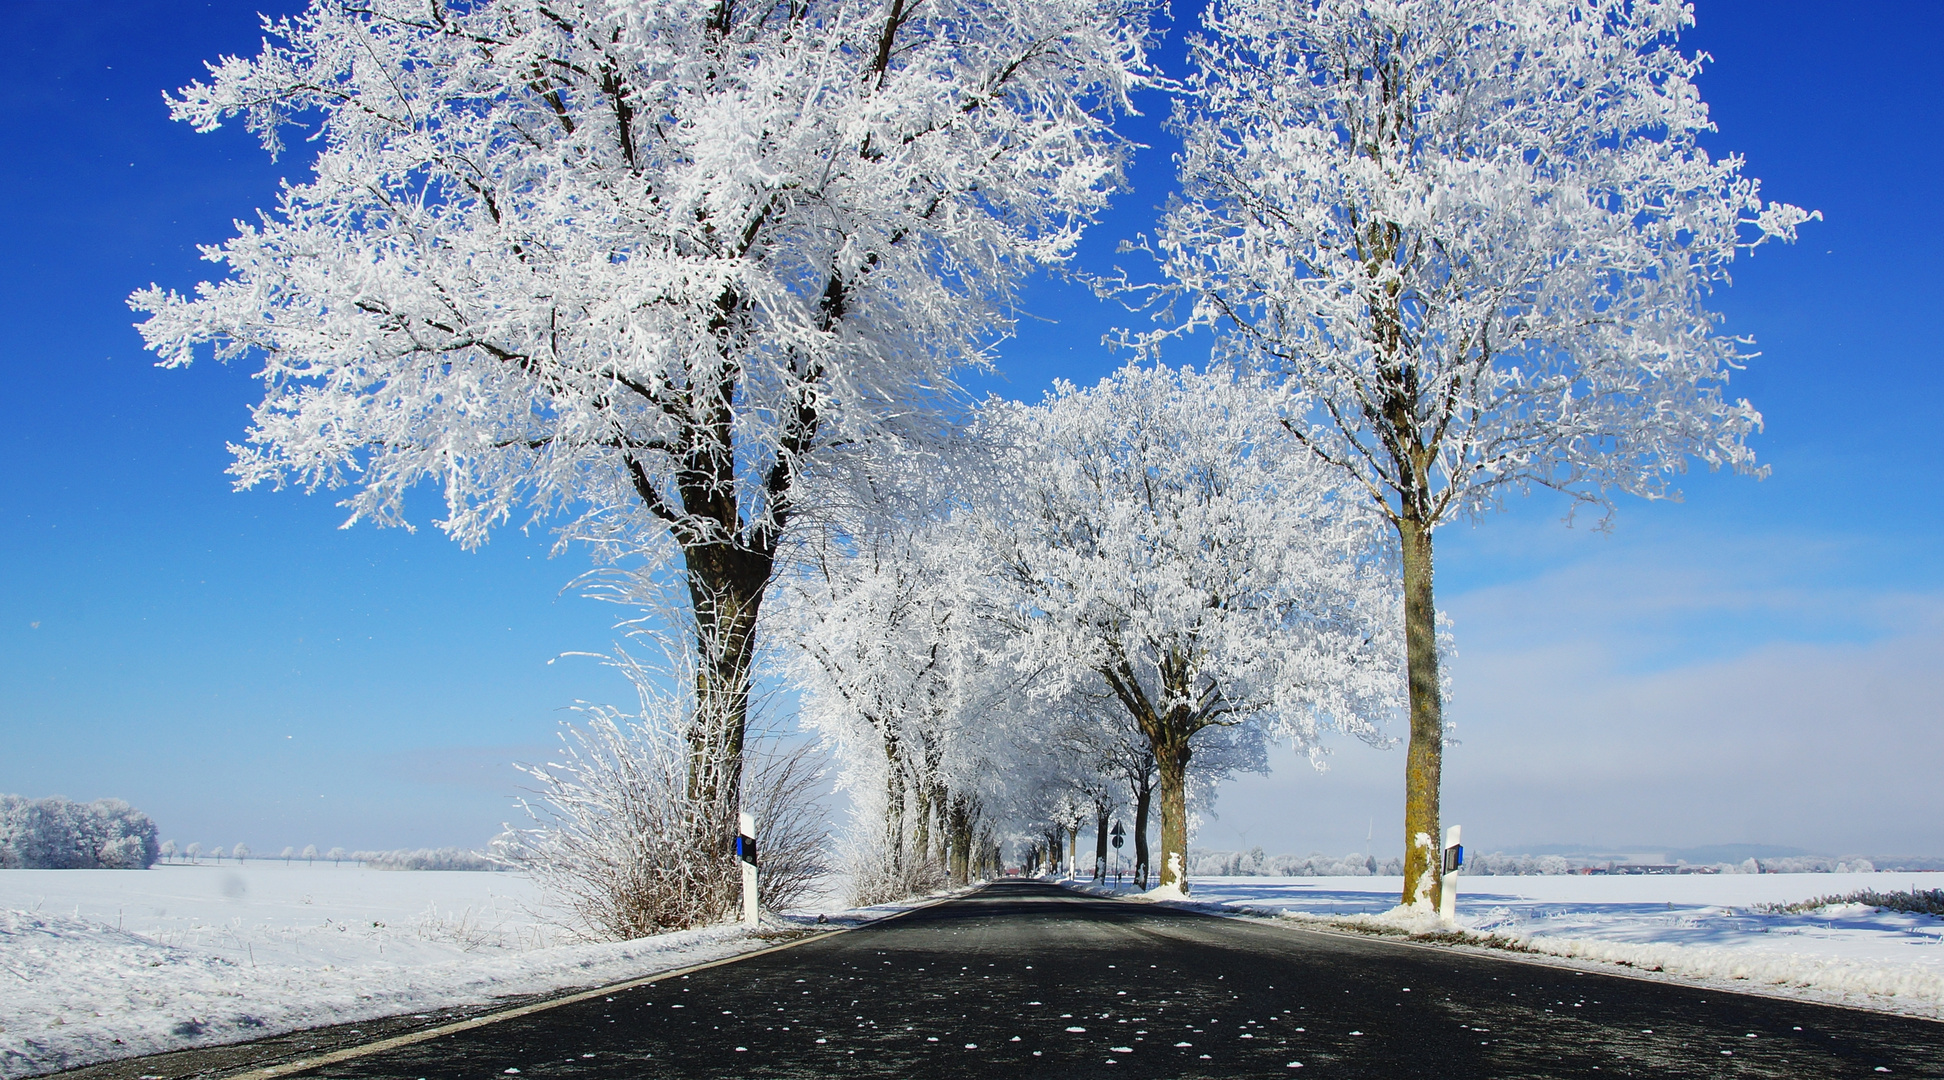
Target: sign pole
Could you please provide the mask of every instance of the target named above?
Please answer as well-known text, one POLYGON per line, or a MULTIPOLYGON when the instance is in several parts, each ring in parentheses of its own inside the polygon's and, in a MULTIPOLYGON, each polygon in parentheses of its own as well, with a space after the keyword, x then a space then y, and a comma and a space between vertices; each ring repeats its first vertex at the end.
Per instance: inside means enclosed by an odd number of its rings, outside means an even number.
POLYGON ((739 835, 737 839, 737 853, 741 865, 743 924, 753 930, 759 926, 760 918, 758 899, 758 873, 756 857, 756 830, 753 815, 745 812, 739 814, 739 835))

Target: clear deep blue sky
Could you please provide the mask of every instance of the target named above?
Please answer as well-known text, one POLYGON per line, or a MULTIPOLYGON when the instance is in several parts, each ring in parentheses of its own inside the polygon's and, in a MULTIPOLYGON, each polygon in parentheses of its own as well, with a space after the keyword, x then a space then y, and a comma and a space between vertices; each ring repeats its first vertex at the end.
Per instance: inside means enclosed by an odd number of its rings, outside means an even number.
MULTIPOLYGON (((274 165, 240 129, 203 136, 168 120, 160 94, 201 75, 203 59, 257 49, 256 11, 287 12, 294 3, 6 0, 0 65, 15 85, 0 101, 0 363, 10 407, 0 501, 0 792, 131 799, 182 843, 377 847, 481 843, 511 814, 512 758, 541 755, 574 699, 618 700, 625 688, 575 651, 607 649, 616 610, 560 592, 585 562, 549 555, 551 536, 504 531, 481 553, 464 553, 435 530, 342 530, 333 497, 229 489, 225 443, 240 436, 257 391, 248 370, 208 363, 160 372, 143 351, 124 297, 152 281, 185 290, 210 273, 194 245, 220 241, 309 161, 299 149, 274 165)), ((1684 42, 1716 57, 1700 84, 1721 129, 1711 148, 1742 153, 1771 196, 1825 212, 1795 248, 1763 248, 1718 302, 1732 332, 1755 335, 1764 353, 1735 384, 1768 418, 1757 449, 1775 472, 1766 482, 1696 475, 1683 505, 1623 504, 1613 536, 1561 527, 1559 503, 1536 497, 1491 520, 1441 533, 1440 599, 1456 618, 1459 744, 1447 758, 1447 808, 1479 848, 1565 843, 1648 847, 1750 841, 1831 851, 1944 853, 1944 824, 1934 810, 1934 763, 1943 759, 1944 621, 1939 619, 1939 350, 1944 236, 1944 7, 1933 3, 1697 0, 1699 25, 1684 42)), ((1397 847, 1399 755, 1346 745, 1323 777, 1291 762, 1230 788, 1199 842, 1298 851, 1397 847)), ((1119 362, 1097 343, 1122 314, 1074 287, 1043 281, 1027 297, 1032 313, 980 389, 1036 398, 1055 376, 1090 382, 1119 362)), ((1105 267, 1119 239, 1149 227, 1172 182, 1161 99, 1148 98, 1133 186, 1086 244, 1083 266, 1105 267)), ((428 496, 413 517, 428 524, 440 507, 428 496)), ((1179 58, 1179 27, 1160 56, 1179 58)))

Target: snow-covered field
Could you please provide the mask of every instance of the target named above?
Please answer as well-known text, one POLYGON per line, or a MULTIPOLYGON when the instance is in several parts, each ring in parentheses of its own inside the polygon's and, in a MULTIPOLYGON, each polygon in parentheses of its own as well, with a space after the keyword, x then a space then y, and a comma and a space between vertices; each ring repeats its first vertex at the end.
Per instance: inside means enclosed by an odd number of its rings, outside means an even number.
MULTIPOLYGON (((1461 879, 1457 921, 1467 930, 1568 960, 1627 965, 1628 969, 1720 985, 1944 1018, 1944 919, 1843 904, 1803 913, 1771 913, 1755 910, 1760 905, 1783 905, 1866 889, 1885 891, 1944 888, 1944 873, 1478 877, 1461 879)), ((1191 901, 1368 927, 1389 925, 1406 931, 1435 929, 1382 918, 1396 904, 1403 884, 1398 877, 1337 878, 1194 878, 1191 901)))
POLYGON ((725 956, 765 944, 736 928, 715 928, 626 943, 581 943, 558 927, 529 879, 513 873, 420 872, 254 862, 244 865, 159 866, 147 871, 0 870, 0 1078, 20 1077, 118 1057, 245 1040, 285 1031, 609 982, 725 956))

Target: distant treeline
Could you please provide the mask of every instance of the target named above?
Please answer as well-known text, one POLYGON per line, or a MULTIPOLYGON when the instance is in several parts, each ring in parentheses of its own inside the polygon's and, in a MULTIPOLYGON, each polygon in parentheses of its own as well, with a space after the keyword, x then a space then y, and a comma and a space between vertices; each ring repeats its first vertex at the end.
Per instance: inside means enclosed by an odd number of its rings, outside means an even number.
MULTIPOLYGON (((1468 853, 1463 873, 1475 876, 1525 876, 1591 873, 1711 873, 1734 874, 1781 873, 1824 873, 1944 870, 1944 860, 1923 858, 1871 859, 1858 856, 1794 856, 1715 863, 1681 863, 1649 867, 1559 856, 1494 853, 1486 854, 1468 853)), ((1325 855, 1266 855, 1259 846, 1247 852, 1204 850, 1192 855, 1189 870, 1192 876, 1250 876, 1299 877, 1401 875, 1400 859, 1381 860, 1359 853, 1337 858, 1325 855)))
POLYGON ((497 861, 478 851, 449 847, 432 849, 402 849, 391 851, 363 851, 353 853, 352 858, 369 868, 396 870, 450 871, 499 871, 511 869, 507 864, 497 861))
POLYGON ((253 855, 247 845, 239 844, 229 851, 219 847, 205 851, 200 844, 191 844, 179 849, 171 840, 160 848, 163 857, 170 860, 183 859, 195 864, 206 859, 216 862, 233 859, 240 863, 253 857, 259 861, 305 862, 310 865, 323 860, 337 866, 348 862, 375 869, 404 870, 496 871, 510 869, 508 865, 478 851, 453 847, 377 851, 371 850, 350 851, 340 846, 321 851, 313 844, 302 849, 287 847, 275 855, 253 855))
POLYGON ((1306 856, 1284 855, 1268 856, 1259 846, 1246 853, 1216 850, 1192 851, 1189 863, 1189 876, 1254 876, 1299 877, 1402 875, 1401 859, 1379 860, 1369 854, 1355 853, 1338 858, 1314 853, 1306 856))
POLYGON ((148 816, 120 799, 103 799, 84 804, 57 796, 35 800, 13 795, 0 795, 0 869, 146 869, 158 859, 157 827, 148 816))

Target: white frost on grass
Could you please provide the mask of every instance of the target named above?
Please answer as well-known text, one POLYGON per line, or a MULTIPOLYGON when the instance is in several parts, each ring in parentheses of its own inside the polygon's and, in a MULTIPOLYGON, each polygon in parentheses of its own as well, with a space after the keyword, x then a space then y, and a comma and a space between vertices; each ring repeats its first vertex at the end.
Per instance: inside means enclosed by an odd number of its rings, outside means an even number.
MULTIPOLYGON (((130 1056, 252 1039, 293 1030, 607 983, 727 956, 767 944, 736 927, 711 928, 622 943, 580 943, 553 923, 536 886, 522 875, 505 873, 384 871, 256 862, 245 866, 160 866, 147 871, 0 871, 0 1080, 130 1056)), ((838 919, 834 926, 891 914, 909 906, 888 905, 838 919)))
MULTIPOLYGON (((1460 877, 1457 932, 1479 944, 1507 945, 1573 961, 1589 961, 1716 984, 1944 1018, 1944 919, 1846 904, 1798 914, 1755 910, 1863 890, 1937 889, 1944 874, 1833 874, 1460 877)), ((1403 883, 1400 878, 1201 878, 1193 883, 1197 903, 1365 930, 1428 934, 1453 931, 1434 914, 1397 906, 1403 883)))

